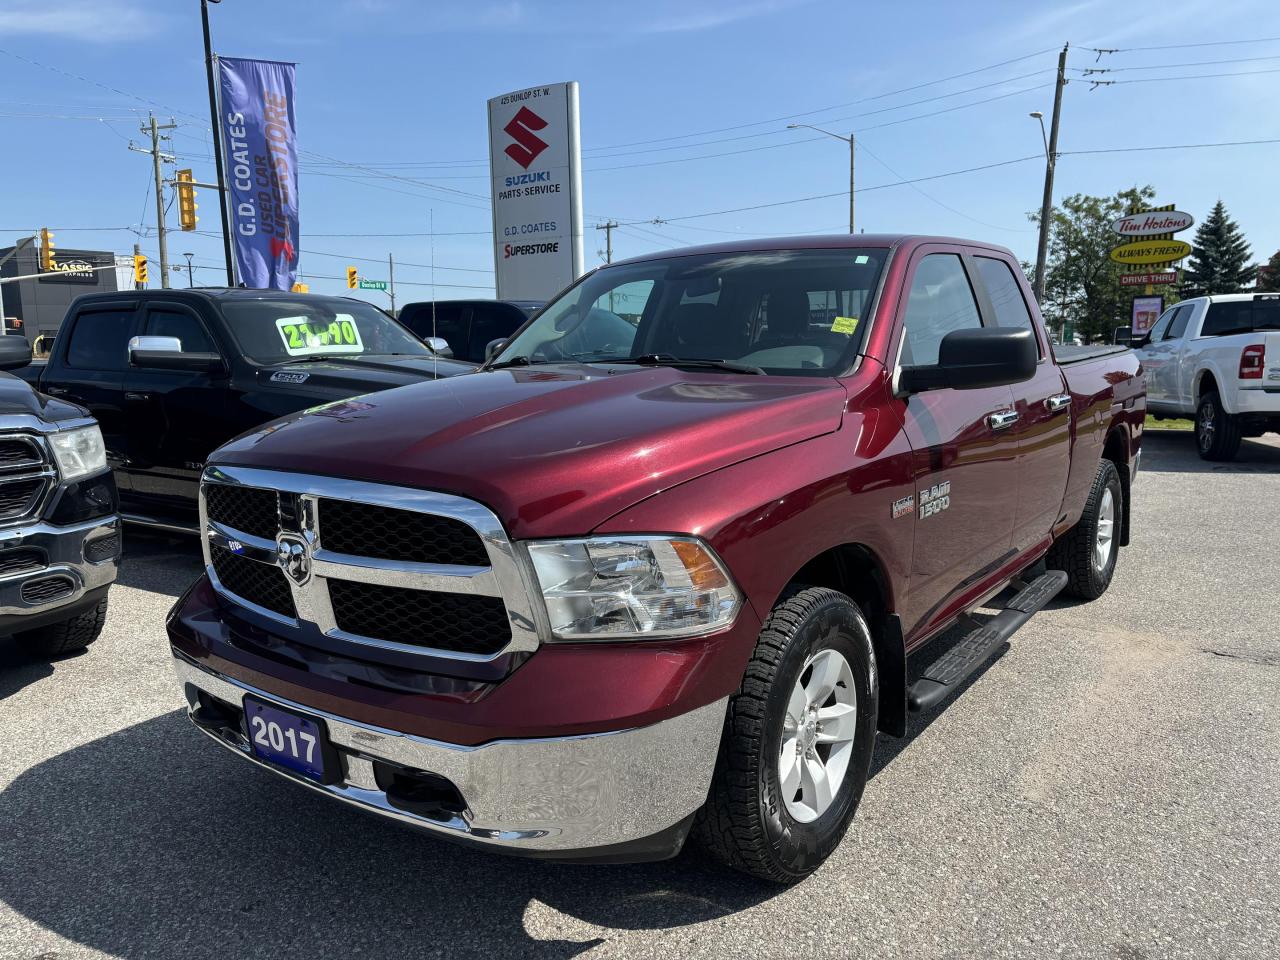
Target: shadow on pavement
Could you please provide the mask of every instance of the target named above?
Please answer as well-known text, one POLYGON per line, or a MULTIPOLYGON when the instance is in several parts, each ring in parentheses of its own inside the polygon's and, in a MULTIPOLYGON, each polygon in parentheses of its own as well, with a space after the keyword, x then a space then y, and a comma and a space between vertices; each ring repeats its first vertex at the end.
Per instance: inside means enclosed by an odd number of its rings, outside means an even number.
POLYGON ((0 702, 11 696, 30 684, 53 674, 53 667, 49 662, 42 660, 34 660, 18 648, 12 637, 0 637, 0 702))
POLYGON ((197 537, 157 533, 127 524, 125 529, 123 558, 117 580, 117 584, 177 598, 202 573, 203 565, 200 541, 197 537))
POLYGON ((1146 472, 1205 473, 1213 474, 1234 473, 1280 473, 1280 447, 1272 439, 1244 439, 1235 460, 1227 462, 1214 462, 1201 459, 1198 454, 1194 434, 1190 431, 1151 429, 1144 430, 1142 442, 1143 454, 1139 478, 1146 472))
POLYGON ((780 892, 687 855, 665 863, 612 867, 559 865, 485 854, 367 816, 239 761, 191 729, 182 711, 174 711, 59 755, 23 773, 0 796, 0 901, 59 935, 119 957, 268 956, 275 958, 469 956, 573 957, 601 941, 537 906, 539 940, 526 931, 525 914, 535 900, 587 923, 619 929, 664 929, 713 920, 753 906, 780 892))

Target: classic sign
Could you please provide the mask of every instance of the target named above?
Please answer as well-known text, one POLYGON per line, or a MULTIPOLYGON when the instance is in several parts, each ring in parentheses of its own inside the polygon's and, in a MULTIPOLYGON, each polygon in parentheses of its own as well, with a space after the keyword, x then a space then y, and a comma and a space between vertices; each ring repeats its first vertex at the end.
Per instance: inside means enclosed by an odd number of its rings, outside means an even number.
POLYGON ((1193 225, 1194 219, 1190 214, 1173 210, 1167 211, 1145 211, 1121 217, 1112 222, 1111 228, 1115 233, 1133 237, 1154 236, 1182 231, 1193 225))
POLYGON ((1143 240, 1119 246, 1110 251, 1110 259, 1121 264, 1161 264, 1170 263, 1187 257, 1192 251, 1192 245, 1183 241, 1163 239, 1159 240, 1143 240))

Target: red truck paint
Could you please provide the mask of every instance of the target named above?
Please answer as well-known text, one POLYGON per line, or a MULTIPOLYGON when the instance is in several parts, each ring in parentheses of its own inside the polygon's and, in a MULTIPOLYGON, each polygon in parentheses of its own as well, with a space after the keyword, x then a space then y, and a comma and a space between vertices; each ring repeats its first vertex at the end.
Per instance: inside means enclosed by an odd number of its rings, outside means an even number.
POLYGON ((174 649, 201 665, 297 703, 376 726, 463 746, 511 738, 554 737, 641 726, 713 703, 737 690, 764 618, 801 569, 829 551, 855 549, 868 560, 868 592, 876 596, 876 613, 900 618, 906 653, 918 647, 1030 565, 1078 520, 1103 452, 1118 463, 1127 485, 1139 447, 1146 406, 1142 370, 1132 353, 1114 353, 1059 366, 1016 259, 1002 248, 943 238, 862 235, 778 240, 700 248, 697 252, 877 246, 892 247, 860 363, 841 378, 763 377, 657 367, 608 377, 584 367, 512 368, 381 392, 339 418, 302 414, 242 437, 216 452, 210 463, 301 472, 439 491, 475 499, 496 513, 512 540, 608 533, 669 533, 701 536, 717 552, 746 598, 733 627, 714 636, 662 642, 544 643, 525 659, 477 668, 452 663, 441 672, 474 678, 469 692, 394 693, 311 673, 258 655, 233 642, 238 623, 203 578, 177 605, 168 625, 174 649), (894 377, 905 296, 917 260, 932 252, 979 254, 1008 263, 1034 316, 1042 358, 1034 378, 1016 386, 895 396, 894 377), (950 506, 924 521, 894 504, 937 487, 950 506), (985 417, 1003 406, 1023 414, 1016 429, 993 433, 985 417), (1070 412, 1049 415, 1044 400, 1070 394, 1070 412))

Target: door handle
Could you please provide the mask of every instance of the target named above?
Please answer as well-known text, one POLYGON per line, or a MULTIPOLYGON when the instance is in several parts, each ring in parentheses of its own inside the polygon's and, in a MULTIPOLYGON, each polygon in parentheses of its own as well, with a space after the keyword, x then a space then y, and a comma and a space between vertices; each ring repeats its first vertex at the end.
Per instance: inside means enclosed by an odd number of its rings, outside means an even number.
POLYGON ((54 386, 50 385, 45 387, 43 392, 44 392, 50 395, 60 396, 68 394, 69 388, 61 386, 54 386))
POLYGON ((1071 396, 1068 394, 1060 394, 1046 399, 1045 404, 1049 412, 1053 413, 1067 408, 1071 402, 1071 396))
POLYGON ((1015 411, 1002 411, 989 414, 986 418, 987 425, 994 431, 1002 430, 1012 426, 1019 420, 1019 414, 1015 411))
POLYGON ((145 401, 153 398, 155 394, 148 392, 125 391, 125 399, 131 401, 145 401))

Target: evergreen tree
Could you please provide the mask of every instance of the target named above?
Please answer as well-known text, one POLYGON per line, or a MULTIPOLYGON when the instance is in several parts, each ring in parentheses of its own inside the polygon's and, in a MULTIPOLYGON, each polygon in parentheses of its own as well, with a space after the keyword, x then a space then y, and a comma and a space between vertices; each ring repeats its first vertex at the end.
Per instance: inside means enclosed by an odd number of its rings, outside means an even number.
POLYGON ((1280 292, 1280 249, 1270 259, 1265 267, 1260 268, 1258 272, 1256 290, 1264 292, 1280 292))
POLYGON ((1238 226, 1227 214, 1224 204, 1219 199, 1207 218, 1196 231, 1189 263, 1184 276, 1184 288, 1186 295, 1205 295, 1237 293, 1253 282, 1257 268, 1250 264, 1250 247, 1238 226))

